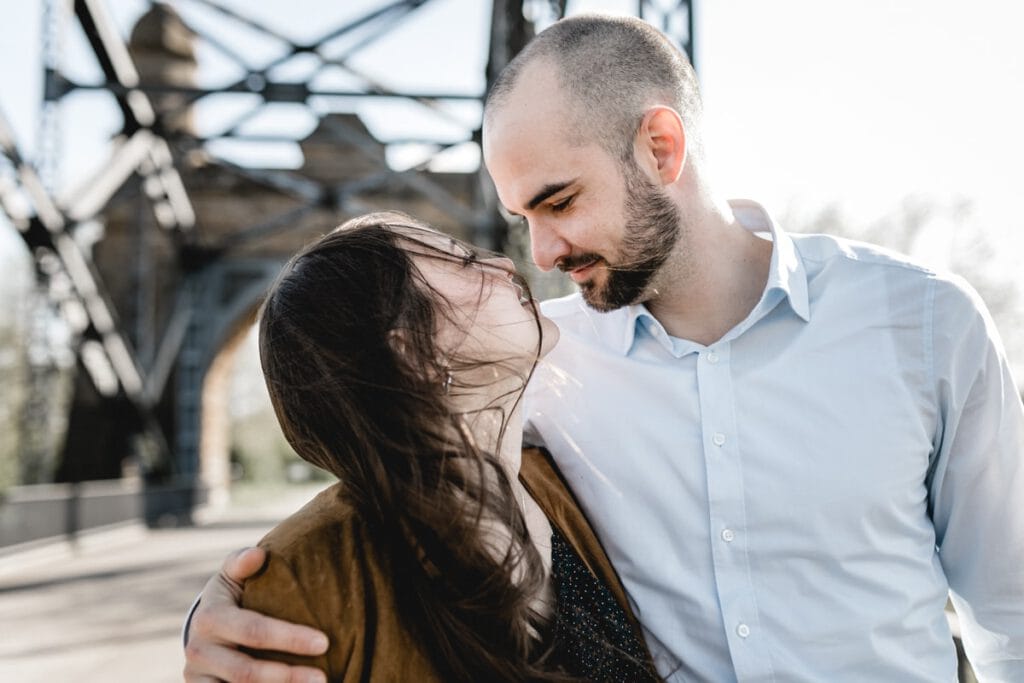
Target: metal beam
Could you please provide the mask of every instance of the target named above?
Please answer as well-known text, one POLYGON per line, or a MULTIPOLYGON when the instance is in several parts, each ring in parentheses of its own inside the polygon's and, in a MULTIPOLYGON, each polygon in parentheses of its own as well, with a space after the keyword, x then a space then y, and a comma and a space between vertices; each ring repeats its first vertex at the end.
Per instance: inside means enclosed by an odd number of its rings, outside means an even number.
MULTIPOLYGON (((123 116, 123 133, 104 168, 55 202, 17 151, 8 132, 2 156, 11 160, 17 179, 0 174, 0 207, 11 215, 27 244, 52 250, 72 285, 74 296, 66 302, 67 316, 84 320, 83 335, 98 342, 88 346, 93 361, 101 357, 117 378, 119 390, 147 416, 172 381, 178 388, 181 415, 197 407, 204 366, 192 356, 206 324, 199 300, 214 293, 195 289, 220 280, 200 277, 226 265, 225 257, 285 230, 308 213, 326 207, 360 208, 359 195, 392 183, 410 188, 472 229, 475 242, 498 250, 504 247, 507 226, 499 213, 494 189, 481 165, 477 192, 469 203, 455 197, 427 172, 431 160, 449 145, 480 141, 479 121, 465 121, 452 106, 464 102, 481 102, 485 93, 433 92, 398 92, 358 69, 352 62, 368 46, 432 0, 382 0, 379 6, 323 32, 310 42, 295 42, 273 27, 213 0, 183 0, 256 31, 284 45, 283 53, 258 66, 207 30, 196 34, 243 70, 242 78, 211 88, 142 83, 125 41, 100 0, 73 0, 74 11, 104 75, 101 84, 74 83, 58 73, 56 64, 47 63, 46 99, 53 104, 75 90, 104 90, 116 100, 123 116), (214 245, 200 248, 194 207, 174 161, 214 137, 257 138, 243 134, 242 126, 270 102, 299 102, 309 107, 311 98, 345 97, 363 101, 390 98, 416 103, 466 132, 465 140, 442 142, 421 164, 402 172, 382 166, 357 179, 339 183, 316 181, 297 172, 251 169, 218 160, 220 167, 298 200, 297 206, 242 230, 214 245), (142 176, 143 200, 152 208, 157 224, 171 235, 183 267, 176 305, 157 345, 148 375, 120 329, 116 315, 95 265, 72 238, 73 226, 100 216, 135 174, 142 176), (164 128, 163 123, 204 97, 234 93, 259 94, 261 104, 229 125, 223 133, 202 138, 164 128), (311 81, 290 84, 271 77, 275 69, 296 56, 308 54, 319 60, 313 75, 338 67, 357 79, 355 88, 314 88, 311 81), (157 111, 150 97, 171 93, 182 95, 169 111, 157 111), (176 361, 179 375, 169 379, 176 361)), ((533 35, 533 26, 523 13, 524 0, 492 0, 491 42, 485 77, 488 84, 533 35)), ((379 157, 378 141, 342 130, 352 149, 379 157)), ((564 16, 566 0, 549 0, 552 16, 564 16)), ((185 471, 194 471, 193 453, 179 460, 185 471)), ((654 12, 655 2, 647 0, 640 12, 654 12)), ((193 434, 178 441, 197 445, 193 434)))
MULTIPOLYGON (((153 129, 158 123, 155 112, 145 92, 138 89, 139 76, 126 46, 100 0, 74 0, 75 11, 87 39, 101 67, 124 116, 125 132, 132 135, 138 128, 153 129)), ((183 188, 183 184, 171 161, 171 155, 166 140, 158 136, 154 136, 150 153, 153 171, 150 175, 158 183, 170 209, 173 222, 169 227, 184 235, 192 231, 195 223, 195 213, 183 188)))
MULTIPOLYGON (((222 87, 205 87, 139 82, 133 85, 126 85, 117 81, 107 81, 100 83, 80 83, 61 76, 54 76, 59 86, 59 95, 63 96, 78 90, 109 92, 119 97, 126 97, 134 93, 142 93, 148 95, 178 94, 190 96, 189 106, 201 98, 213 95, 236 94, 258 94, 266 102, 291 103, 304 103, 311 97, 339 97, 377 99, 384 98, 407 99, 432 103, 436 101, 479 101, 482 96, 478 93, 439 92, 402 92, 391 90, 380 84, 361 90, 337 89, 316 89, 308 87, 305 83, 279 82, 262 78, 238 80, 222 87)), ((346 70, 369 81, 369 78, 345 66, 346 70)), ((326 65, 342 66, 330 60, 324 60, 326 65)))
POLYGON ((12 130, 5 116, 0 111, 0 151, 13 165, 17 179, 13 186, 0 193, 0 209, 10 217, 30 248, 44 246, 56 255, 61 270, 70 282, 74 298, 66 303, 77 306, 85 315, 87 323, 86 336, 94 336, 98 344, 87 346, 90 356, 83 359, 95 387, 101 395, 110 396, 109 384, 98 363, 110 370, 117 382, 119 390, 135 406, 146 429, 167 455, 166 441, 152 414, 152 405, 144 391, 143 371, 126 338, 119 328, 115 311, 94 265, 72 236, 70 229, 72 225, 48 195, 34 169, 24 160, 15 143, 12 130), (27 205, 18 206, 15 195, 23 197, 27 205))
POLYGON ((660 30, 678 43, 679 47, 686 53, 692 65, 696 70, 695 53, 695 6, 696 0, 639 0, 637 15, 660 30))
POLYGON ((88 178, 76 188, 68 193, 59 202, 64 206, 70 221, 81 222, 93 219, 108 203, 114 195, 133 174, 137 172, 143 161, 148 158, 154 137, 148 129, 139 129, 133 135, 115 140, 113 149, 107 161, 102 166, 102 171, 88 178))

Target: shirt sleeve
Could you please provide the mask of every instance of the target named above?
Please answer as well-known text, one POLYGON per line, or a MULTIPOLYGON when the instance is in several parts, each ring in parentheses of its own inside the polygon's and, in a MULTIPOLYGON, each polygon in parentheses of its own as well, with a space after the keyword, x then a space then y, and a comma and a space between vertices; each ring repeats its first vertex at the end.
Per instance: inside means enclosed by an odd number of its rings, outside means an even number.
POLYGON ((959 620, 966 654, 980 681, 1024 681, 1024 467, 1024 409, 995 326, 980 298, 964 281, 936 279, 932 312, 932 369, 938 409, 937 429, 930 466, 929 507, 935 529, 938 554, 951 590, 951 598, 959 620))
POLYGON ((190 633, 191 622, 198 607, 201 601, 202 596, 201 592, 193 601, 187 613, 184 621, 182 627, 181 637, 182 641, 182 648, 187 647, 190 633))

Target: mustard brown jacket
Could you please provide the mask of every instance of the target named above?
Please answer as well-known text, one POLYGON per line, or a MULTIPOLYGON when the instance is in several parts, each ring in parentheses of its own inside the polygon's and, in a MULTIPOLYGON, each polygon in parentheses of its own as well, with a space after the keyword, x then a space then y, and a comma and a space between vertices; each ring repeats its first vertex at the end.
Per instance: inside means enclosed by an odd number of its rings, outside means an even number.
MULTIPOLYGON (((259 544, 268 551, 268 561, 261 573, 245 583, 241 606, 275 617, 311 626, 326 633, 331 643, 327 652, 320 657, 303 657, 266 652, 258 653, 260 657, 321 668, 332 682, 393 681, 441 682, 441 678, 398 616, 390 577, 384 572, 367 529, 340 496, 338 484, 328 488, 266 535, 259 544)), ((539 449, 524 449, 520 479, 550 520, 595 576, 606 585, 626 612, 641 643, 643 635, 629 607, 622 584, 585 517, 547 454, 539 449)))

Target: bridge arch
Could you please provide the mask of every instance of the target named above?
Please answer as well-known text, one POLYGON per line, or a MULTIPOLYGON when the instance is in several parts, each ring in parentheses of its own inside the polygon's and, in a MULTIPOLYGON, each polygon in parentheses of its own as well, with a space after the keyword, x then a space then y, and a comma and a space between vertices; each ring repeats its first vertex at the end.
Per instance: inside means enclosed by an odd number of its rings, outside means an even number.
POLYGON ((259 305, 284 263, 284 259, 261 258, 226 260, 209 266, 187 278, 184 287, 185 296, 191 297, 192 315, 187 327, 179 356, 175 384, 175 410, 177 439, 175 454, 178 475, 196 480, 212 504, 220 504, 225 500, 230 484, 230 422, 229 389, 237 351, 257 316, 259 305))

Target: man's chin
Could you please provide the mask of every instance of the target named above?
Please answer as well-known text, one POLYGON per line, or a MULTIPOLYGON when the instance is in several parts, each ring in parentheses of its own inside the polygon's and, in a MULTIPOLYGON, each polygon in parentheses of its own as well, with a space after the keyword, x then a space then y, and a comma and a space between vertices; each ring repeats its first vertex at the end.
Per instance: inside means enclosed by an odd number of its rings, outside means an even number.
POLYGON ((605 288, 596 284, 592 281, 589 281, 580 285, 580 289, 582 297, 587 305, 600 312, 608 312, 623 307, 609 302, 605 288))
POLYGON ((599 284, 592 279, 579 284, 581 294, 586 304, 599 312, 608 312, 635 304, 644 302, 651 298, 646 281, 642 289, 615 287, 608 281, 599 284))

